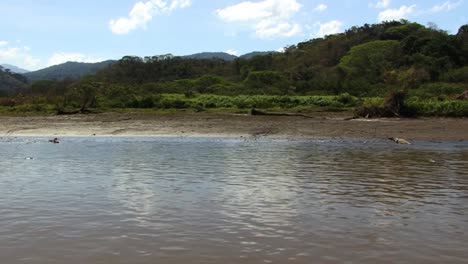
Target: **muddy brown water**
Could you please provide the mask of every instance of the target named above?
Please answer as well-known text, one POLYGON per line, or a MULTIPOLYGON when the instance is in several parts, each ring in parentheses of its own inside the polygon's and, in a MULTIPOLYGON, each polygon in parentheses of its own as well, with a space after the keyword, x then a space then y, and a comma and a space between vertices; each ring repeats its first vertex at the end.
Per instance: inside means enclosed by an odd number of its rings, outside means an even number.
POLYGON ((0 262, 9 264, 100 263, 311 263, 468 263, 468 142, 433 143, 420 141, 408 147, 378 140, 251 140, 192 138, 104 138, 62 138, 60 144, 51 144, 44 138, 0 138, 0 262))

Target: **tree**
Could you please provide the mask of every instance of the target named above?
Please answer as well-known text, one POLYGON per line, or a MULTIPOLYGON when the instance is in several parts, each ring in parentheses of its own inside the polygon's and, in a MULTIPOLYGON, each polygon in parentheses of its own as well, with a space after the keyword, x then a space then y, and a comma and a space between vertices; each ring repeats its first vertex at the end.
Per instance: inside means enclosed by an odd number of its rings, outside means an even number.
POLYGON ((384 73, 389 70, 398 68, 401 62, 401 49, 398 41, 392 40, 381 41, 381 39, 356 46, 351 49, 346 56, 341 59, 339 66, 347 74, 349 78, 365 78, 370 83, 375 83, 382 82, 384 73))
POLYGON ((467 25, 463 25, 459 30, 456 36, 456 37, 459 42, 460 47, 463 55, 464 63, 464 64, 468 63, 468 23, 467 25))
POLYGON ((84 113, 88 112, 90 108, 97 108, 97 97, 98 91, 101 88, 102 84, 98 82, 88 81, 81 81, 83 82, 76 83, 70 86, 67 92, 64 97, 64 101, 63 106, 59 108, 59 113, 63 113, 65 108, 79 108, 78 113, 84 113))

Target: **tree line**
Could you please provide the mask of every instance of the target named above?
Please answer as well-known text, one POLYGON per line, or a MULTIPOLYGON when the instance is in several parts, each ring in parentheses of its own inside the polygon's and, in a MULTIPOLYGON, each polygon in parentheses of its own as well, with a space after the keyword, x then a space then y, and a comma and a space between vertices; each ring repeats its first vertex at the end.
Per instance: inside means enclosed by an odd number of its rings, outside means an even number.
POLYGON ((350 28, 343 33, 331 35, 286 47, 284 52, 263 54, 249 58, 238 58, 232 61, 220 59, 200 59, 174 56, 170 54, 146 57, 127 56, 91 75, 76 79, 35 81, 22 91, 22 96, 44 96, 50 103, 59 101, 69 104, 78 100, 77 105, 83 106, 83 101, 91 106, 103 101, 114 107, 127 107, 132 97, 151 98, 159 94, 183 94, 189 97, 199 94, 234 95, 337 95, 346 93, 358 97, 382 96, 393 91, 403 90, 421 98, 438 97, 442 99, 468 90, 468 25, 462 26, 456 34, 449 34, 433 25, 427 26, 405 20, 401 20, 350 28), (100 100, 89 99, 95 97, 100 100))

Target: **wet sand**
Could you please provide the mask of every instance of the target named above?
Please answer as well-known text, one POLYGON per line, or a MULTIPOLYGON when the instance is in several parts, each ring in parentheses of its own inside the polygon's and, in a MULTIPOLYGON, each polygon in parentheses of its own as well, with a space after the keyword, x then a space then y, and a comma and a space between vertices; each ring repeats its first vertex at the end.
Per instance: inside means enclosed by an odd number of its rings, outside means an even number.
POLYGON ((434 118, 406 119, 363 119, 347 120, 347 115, 336 113, 316 113, 313 118, 282 116, 255 116, 226 113, 188 113, 181 112, 169 114, 141 113, 109 113, 90 115, 53 116, 30 116, 26 117, 10 116, 0 116, 0 136, 58 136, 150 136, 199 137, 254 137, 287 138, 379 138, 398 137, 413 140, 443 141, 452 140, 468 140, 468 119, 434 118))

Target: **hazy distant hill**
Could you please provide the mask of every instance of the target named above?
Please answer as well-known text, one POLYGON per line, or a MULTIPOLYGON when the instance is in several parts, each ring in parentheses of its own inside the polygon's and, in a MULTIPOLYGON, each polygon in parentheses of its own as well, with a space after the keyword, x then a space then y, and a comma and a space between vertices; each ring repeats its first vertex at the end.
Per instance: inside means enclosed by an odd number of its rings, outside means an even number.
POLYGON ((240 56, 240 58, 246 59, 250 59, 256 56, 263 55, 278 53, 275 51, 267 51, 263 52, 255 51, 256 52, 251 52, 240 56))
MULTIPOLYGON (((66 62, 66 63, 49 67, 41 70, 29 72, 23 69, 20 69, 11 65, 8 65, 13 72, 20 72, 17 70, 23 70, 24 74, 28 79, 31 82, 39 80, 62 80, 66 78, 71 78, 76 79, 86 75, 95 74, 99 70, 117 62, 113 60, 103 61, 104 62, 94 63, 66 62)), ((211 59, 216 58, 228 61, 232 61, 239 57, 223 52, 205 52, 184 56, 182 58, 201 59, 211 59)), ((249 59, 258 55, 264 55, 273 52, 252 52, 241 56, 241 58, 249 59)))
POLYGON ((13 93, 22 89, 26 87, 26 82, 27 82, 26 78, 22 75, 13 72, 7 71, 4 70, 3 67, 0 67, 0 95, 13 93))
POLYGON ((204 53, 200 53, 184 56, 182 56, 186 58, 199 59, 210 59, 217 58, 222 59, 228 61, 232 61, 236 59, 238 57, 224 52, 202 52, 204 53))
POLYGON ((22 74, 29 72, 31 71, 24 69, 23 69, 19 67, 13 65, 7 64, 2 64, 0 65, 6 69, 8 69, 12 72, 22 74))
POLYGON ((253 52, 252 52, 239 56, 239 57, 234 55, 223 52, 207 52, 199 53, 191 55, 183 56, 184 58, 203 59, 208 59, 217 58, 222 59, 228 61, 232 61, 236 59, 237 58, 250 59, 255 56, 262 55, 266 55, 272 53, 278 53, 274 51, 265 51, 263 52, 257 51, 253 52))
POLYGON ((99 70, 115 63, 116 62, 111 60, 95 63, 89 63, 71 62, 67 62, 63 64, 53 66, 33 72, 29 72, 25 74, 29 81, 46 80, 62 80, 66 78, 72 78, 76 79, 85 75, 95 74, 99 70))

